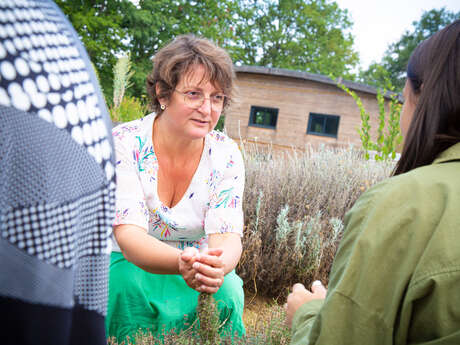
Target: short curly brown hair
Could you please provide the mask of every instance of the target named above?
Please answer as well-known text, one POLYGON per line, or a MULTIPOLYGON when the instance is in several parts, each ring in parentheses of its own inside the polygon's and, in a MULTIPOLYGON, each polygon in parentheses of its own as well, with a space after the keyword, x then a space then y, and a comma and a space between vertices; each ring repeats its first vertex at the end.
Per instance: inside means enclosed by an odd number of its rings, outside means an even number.
POLYGON ((224 105, 224 109, 228 107, 234 95, 234 86, 235 74, 232 61, 228 53, 208 40, 190 34, 178 36, 171 42, 158 51, 152 60, 153 64, 153 68, 146 81, 147 87, 147 92, 151 100, 150 105, 151 110, 161 115, 159 99, 163 98, 170 99, 172 93, 183 76, 190 72, 194 66, 202 65, 205 71, 204 80, 209 80, 212 84, 221 88, 226 97, 224 105), (157 94, 156 87, 158 84, 160 92, 157 94))

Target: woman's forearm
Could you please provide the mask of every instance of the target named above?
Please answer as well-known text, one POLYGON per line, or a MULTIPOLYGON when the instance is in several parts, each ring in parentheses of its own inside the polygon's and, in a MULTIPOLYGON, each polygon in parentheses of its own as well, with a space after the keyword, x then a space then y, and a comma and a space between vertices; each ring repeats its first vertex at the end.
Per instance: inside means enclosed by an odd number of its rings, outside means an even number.
POLYGON ((209 235, 208 242, 209 248, 219 248, 223 249, 223 254, 222 252, 221 258, 224 264, 224 274, 227 274, 233 270, 237 265, 240 259, 242 252, 242 246, 241 239, 239 234, 233 233, 225 233, 223 234, 213 234, 209 235))
POLYGON ((146 230, 135 225, 124 224, 126 225, 117 225, 114 229, 115 238, 126 260, 132 263, 146 271, 157 274, 179 274, 178 259, 181 251, 166 244, 147 234, 146 230))

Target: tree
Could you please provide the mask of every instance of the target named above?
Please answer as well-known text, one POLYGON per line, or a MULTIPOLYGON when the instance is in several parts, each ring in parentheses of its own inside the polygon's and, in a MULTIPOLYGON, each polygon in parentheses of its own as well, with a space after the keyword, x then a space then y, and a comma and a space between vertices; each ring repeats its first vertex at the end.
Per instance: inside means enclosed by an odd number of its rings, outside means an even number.
POLYGON ((389 70, 387 69, 380 63, 372 62, 366 70, 360 70, 358 80, 372 86, 378 89, 388 88, 386 89, 397 89, 392 84, 390 76, 389 70))
POLYGON ((137 9, 131 4, 127 4, 121 26, 127 29, 129 38, 128 48, 131 53, 134 74, 132 80, 134 84, 130 91, 136 95, 145 94, 145 79, 152 67, 151 59, 158 50, 177 35, 190 33, 207 38, 232 52, 230 41, 235 41, 234 29, 235 21, 234 16, 238 11, 239 2, 235 0, 222 0, 218 2, 214 0, 204 0, 198 1, 178 0, 174 1, 166 0, 140 0, 137 9))
POLYGON ((67 16, 77 32, 84 45, 93 64, 97 70, 105 96, 112 94, 112 73, 113 67, 116 62, 116 54, 125 50, 123 41, 126 37, 126 29, 121 27, 122 17, 121 5, 129 0, 55 0, 56 3, 67 16))
MULTIPOLYGON (((275 1, 254 2, 248 5, 254 9, 252 18, 244 18, 248 21, 239 30, 246 30, 244 39, 248 40, 243 43, 246 56, 239 56, 240 61, 245 64, 292 69, 327 75, 331 74, 353 79, 350 70, 358 63, 358 56, 353 50, 353 36, 344 32, 352 26, 347 10, 340 9, 336 3, 323 0, 279 0, 275 1)), ((248 9, 246 13, 252 13, 248 9)))
POLYGON ((157 50, 178 33, 177 27, 179 6, 173 7, 170 0, 141 0, 137 7, 130 3, 124 4, 124 15, 121 24, 127 31, 127 35, 129 38, 126 43, 126 47, 130 52, 133 74, 132 79, 133 86, 127 92, 138 97, 143 94, 146 94, 145 87, 145 83, 146 77, 152 67, 151 59, 157 50))
POLYGON ((408 61, 412 52, 418 44, 438 31, 442 28, 455 20, 460 18, 460 12, 456 13, 447 11, 445 7, 440 9, 433 9, 423 13, 420 20, 412 23, 413 29, 405 31, 401 38, 396 42, 389 45, 380 63, 372 63, 367 70, 360 73, 360 77, 361 81, 380 87, 385 87, 387 83, 386 79, 400 91, 404 87, 406 70, 408 61))
POLYGON ((191 33, 208 38, 227 50, 236 64, 258 65, 299 70, 328 75, 342 76, 349 79, 354 79, 350 71, 357 63, 358 57, 352 48, 353 40, 351 35, 344 32, 352 26, 347 11, 339 8, 335 2, 326 0, 140 0, 137 6, 128 0, 56 0, 57 3, 67 15, 82 39, 97 70, 107 99, 111 99, 112 91, 113 67, 119 54, 129 52, 132 63, 132 86, 127 93, 139 97, 146 94, 145 85, 146 76, 152 68, 151 59, 158 50, 177 35, 191 33))

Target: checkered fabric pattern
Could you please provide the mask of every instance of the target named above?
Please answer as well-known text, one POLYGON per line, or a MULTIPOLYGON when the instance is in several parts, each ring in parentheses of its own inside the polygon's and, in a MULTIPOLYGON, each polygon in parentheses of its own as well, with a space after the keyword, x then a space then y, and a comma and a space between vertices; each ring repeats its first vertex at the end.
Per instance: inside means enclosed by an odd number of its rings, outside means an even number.
POLYGON ((5 226, 2 227, 2 237, 26 252, 61 268, 69 268, 74 265, 76 259, 90 255, 106 254, 108 243, 107 233, 94 231, 94 229, 110 229, 110 221, 112 213, 113 201, 106 191, 98 191, 90 195, 82 197, 75 201, 64 204, 55 203, 41 204, 13 209, 4 215, 5 226))
POLYGON ((2 236, 31 255, 36 255, 39 259, 44 260, 63 268, 69 268, 74 264, 74 258, 76 237, 74 232, 77 210, 73 204, 62 205, 56 204, 46 204, 15 209, 5 214, 6 228, 2 229, 2 236))

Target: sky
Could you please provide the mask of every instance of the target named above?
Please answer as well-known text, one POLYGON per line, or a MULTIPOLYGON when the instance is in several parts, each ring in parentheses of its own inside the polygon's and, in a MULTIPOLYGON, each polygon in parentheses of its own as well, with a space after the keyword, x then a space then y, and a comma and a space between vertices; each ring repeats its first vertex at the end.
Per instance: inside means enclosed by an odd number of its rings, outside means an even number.
POLYGON ((352 32, 355 38, 355 49, 359 54, 361 62, 361 66, 365 68, 374 61, 379 63, 389 44, 399 40, 405 31, 412 29, 412 22, 420 19, 424 11, 430 10, 434 8, 438 9, 445 7, 450 11, 456 12, 460 11, 460 0, 335 0, 342 9, 347 9, 354 24, 352 32))

